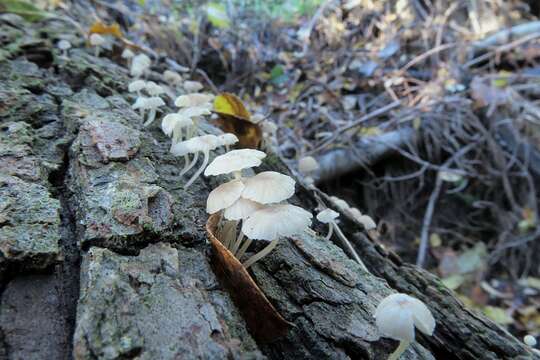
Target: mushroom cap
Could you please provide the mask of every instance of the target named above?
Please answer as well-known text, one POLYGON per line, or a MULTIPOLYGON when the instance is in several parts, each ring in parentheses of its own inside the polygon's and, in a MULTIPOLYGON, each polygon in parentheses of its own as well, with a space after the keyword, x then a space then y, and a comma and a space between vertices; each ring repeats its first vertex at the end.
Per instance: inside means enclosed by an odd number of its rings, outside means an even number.
POLYGON ((244 180, 245 188, 241 197, 264 204, 275 203, 280 202, 289 198, 294 194, 295 188, 295 182, 291 177, 272 171, 265 171, 244 180))
POLYGON ((318 213, 316 217, 320 222, 328 224, 329 223, 334 222, 334 221, 338 216, 339 218, 339 213, 338 213, 331 209, 327 208, 318 213))
POLYGON ((239 149, 230 151, 222 155, 218 156, 209 164, 204 173, 205 176, 214 176, 233 172, 252 167, 258 166, 262 163, 262 159, 266 157, 265 153, 261 151, 250 149, 239 149))
POLYGON ((230 133, 226 133, 218 136, 223 145, 225 145, 229 146, 234 144, 238 142, 239 141, 238 137, 234 134, 230 133))
POLYGON ((149 98, 140 96, 142 97, 137 97, 135 104, 131 105, 133 109, 144 109, 146 110, 151 109, 155 109, 166 104, 164 102, 161 98, 157 97, 149 97, 149 98))
POLYGON ((203 85, 199 82, 195 81, 191 81, 187 80, 188 81, 184 81, 183 86, 186 91, 190 93, 198 92, 199 91, 203 89, 203 85))
POLYGON ((143 54, 139 54, 135 56, 134 56, 132 60, 130 71, 131 75, 134 76, 139 76, 143 74, 150 66, 151 65, 151 61, 149 57, 147 55, 143 54))
POLYGON ((152 81, 147 81, 145 86, 146 90, 151 96, 156 96, 165 93, 165 91, 163 87, 159 85, 152 81))
POLYGON ((231 206, 239 199, 244 188, 243 182, 239 179, 236 179, 223 184, 222 184, 210 192, 207 199, 206 211, 210 214, 213 214, 223 209, 227 208, 231 206))
POLYGON ((265 205, 240 197, 230 206, 225 209, 223 215, 225 219, 230 220, 242 220, 248 217, 253 213, 258 210, 262 209, 265 205))
POLYGON ((165 116, 162 121, 162 130, 167 136, 171 136, 175 128, 178 129, 194 125, 193 122, 190 118, 188 118, 176 113, 172 113, 165 116))
POLYGON ((172 144, 170 151, 173 155, 178 156, 183 156, 188 154, 191 153, 191 152, 186 143, 186 141, 183 141, 172 144))
POLYGON ((256 240, 265 240, 270 241, 281 237, 292 236, 300 233, 306 230, 311 224, 312 214, 300 207, 288 204, 279 204, 267 206, 254 212, 248 218, 244 220, 242 227, 242 232, 251 239, 256 240))
POLYGON ((211 103, 215 95, 210 94, 198 93, 192 93, 194 94, 182 95, 178 96, 175 101, 175 105, 178 107, 208 107, 208 109, 211 109, 213 105, 211 103))
POLYGON ((128 91, 131 92, 137 92, 143 90, 146 86, 146 82, 143 80, 134 80, 136 81, 132 81, 128 86, 128 91))
POLYGON ((277 125, 273 122, 268 120, 264 120, 261 124, 263 132, 269 134, 274 134, 278 129, 277 125))
POLYGON ((67 50, 71 48, 71 43, 68 41, 64 39, 61 39, 57 44, 58 48, 62 50, 67 50))
POLYGON ((299 171, 304 174, 307 174, 315 171, 319 169, 319 165, 315 158, 311 156, 306 156, 299 159, 298 164, 299 171))
POLYGON ((423 302, 406 294, 399 293, 390 295, 381 301, 376 310, 375 314, 376 324, 380 332, 386 337, 402 341, 414 342, 415 336, 414 326, 423 333, 432 336, 435 326, 435 320, 431 312, 423 302))
POLYGON ((537 342, 536 338, 533 336, 529 334, 527 335, 525 335, 523 339, 524 343, 529 346, 532 347, 536 346, 537 342))
POLYGON ((128 48, 125 48, 122 53, 121 56, 123 59, 130 59, 134 57, 135 55, 135 53, 128 48))
POLYGON ((183 116, 190 118, 204 115, 208 115, 212 113, 210 111, 208 108, 204 107, 190 107, 188 108, 184 108, 179 110, 178 113, 182 115, 183 116))
POLYGON ((89 38, 89 41, 92 46, 100 46, 104 44, 105 42, 105 38, 99 34, 95 33, 92 33, 89 38))
POLYGON ((330 196, 330 198, 336 206, 337 207, 341 210, 350 210, 350 207, 346 201, 335 196, 330 196))
POLYGON ((195 137, 189 139, 185 141, 188 148, 192 153, 199 152, 207 152, 215 149, 221 145, 219 138, 215 135, 205 135, 201 136, 195 137))
POLYGON ((362 215, 356 219, 363 225, 366 230, 370 230, 378 228, 377 227, 377 226, 373 219, 370 216, 366 215, 362 215))
POLYGON ((168 70, 166 70, 163 74, 164 81, 170 84, 175 85, 183 81, 181 75, 174 71, 168 70))

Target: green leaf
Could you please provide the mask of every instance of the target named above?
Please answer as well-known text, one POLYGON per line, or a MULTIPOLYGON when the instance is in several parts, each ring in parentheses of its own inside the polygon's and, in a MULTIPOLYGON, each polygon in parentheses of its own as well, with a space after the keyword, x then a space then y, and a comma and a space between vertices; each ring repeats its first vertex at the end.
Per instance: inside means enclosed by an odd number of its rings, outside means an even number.
POLYGON ((226 11, 224 4, 212 3, 208 3, 206 11, 208 19, 212 25, 218 28, 225 29, 229 28, 231 23, 226 11))
POLYGON ((0 0, 0 13, 12 13, 18 15, 22 17, 26 20, 32 22, 39 21, 52 16, 51 14, 37 7, 30 2, 23 0, 0 0))
POLYGON ((270 80, 273 84, 277 85, 281 85, 287 81, 287 76, 283 68, 283 66, 279 65, 275 65, 272 69, 270 73, 270 80))

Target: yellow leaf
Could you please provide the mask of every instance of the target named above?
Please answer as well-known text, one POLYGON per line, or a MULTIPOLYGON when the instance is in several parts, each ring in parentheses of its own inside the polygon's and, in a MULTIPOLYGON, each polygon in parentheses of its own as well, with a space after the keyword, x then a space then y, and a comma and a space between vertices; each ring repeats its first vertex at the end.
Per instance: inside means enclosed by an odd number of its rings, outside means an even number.
POLYGON ((503 309, 498 307, 492 306, 485 306, 482 310, 486 316, 495 322, 501 325, 508 325, 513 323, 513 318, 503 309))
POLYGON ((215 98, 214 103, 214 112, 215 112, 221 115, 231 115, 238 118, 249 121, 251 117, 250 113, 248 112, 243 103, 238 97, 233 94, 227 93, 221 93, 215 98))
POLYGON ((228 93, 222 93, 217 96, 214 101, 214 112, 219 115, 217 122, 220 128, 225 132, 235 134, 239 140, 238 146, 241 148, 259 148, 262 142, 262 131, 260 126, 251 122, 251 116, 241 100, 235 95, 228 93))
POLYGON ((113 36, 117 38, 123 38, 123 35, 121 30, 119 24, 115 23, 110 25, 105 24, 100 21, 95 21, 97 22, 93 23, 89 30, 89 34, 98 33, 96 34, 105 35, 109 35, 113 36))

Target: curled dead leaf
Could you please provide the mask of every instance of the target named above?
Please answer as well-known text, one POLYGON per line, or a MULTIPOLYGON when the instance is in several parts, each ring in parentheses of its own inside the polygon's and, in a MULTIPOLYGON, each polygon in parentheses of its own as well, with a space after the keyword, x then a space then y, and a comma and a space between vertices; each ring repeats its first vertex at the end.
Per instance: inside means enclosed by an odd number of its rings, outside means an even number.
POLYGON ((240 309, 253 336, 259 341, 264 342, 268 342, 285 335, 292 324, 285 320, 277 311, 257 285, 243 266, 223 244, 214 236, 220 217, 218 213, 210 216, 207 222, 206 227, 207 234, 213 249, 213 253, 211 262, 215 272, 222 284, 228 291, 237 307, 240 309))

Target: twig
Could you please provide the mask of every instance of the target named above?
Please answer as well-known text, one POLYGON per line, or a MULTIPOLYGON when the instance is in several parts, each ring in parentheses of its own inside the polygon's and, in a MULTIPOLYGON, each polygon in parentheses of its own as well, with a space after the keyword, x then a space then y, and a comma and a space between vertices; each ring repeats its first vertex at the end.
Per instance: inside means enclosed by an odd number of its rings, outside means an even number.
POLYGON ((309 152, 310 155, 322 149, 328 145, 336 140, 343 133, 370 120, 387 112, 399 106, 402 103, 399 101, 395 101, 391 103, 370 113, 365 115, 359 119, 345 126, 341 127, 336 130, 334 135, 325 141, 314 149, 309 152))
POLYGON ((431 193, 424 217, 422 227, 420 243, 416 261, 416 265, 423 268, 427 252, 429 236, 429 230, 432 219, 433 213, 435 208, 435 204, 439 196, 441 190, 443 179, 438 174, 436 181, 435 187, 432 193, 431 193))

